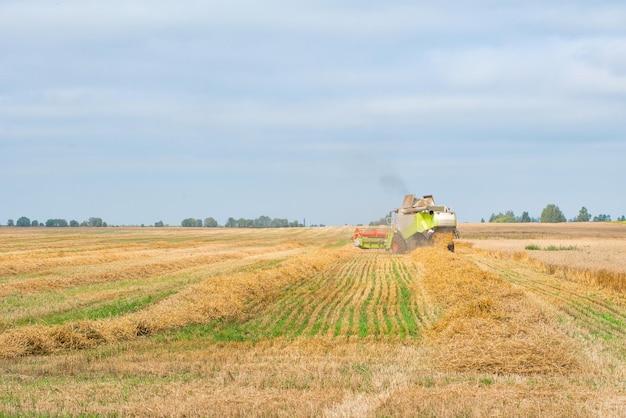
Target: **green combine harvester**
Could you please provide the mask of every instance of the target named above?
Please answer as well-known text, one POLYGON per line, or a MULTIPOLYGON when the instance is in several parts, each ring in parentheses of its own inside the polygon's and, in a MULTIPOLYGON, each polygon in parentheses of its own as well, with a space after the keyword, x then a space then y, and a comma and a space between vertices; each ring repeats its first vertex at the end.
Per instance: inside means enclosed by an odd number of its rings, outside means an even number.
MULTIPOLYGON (((353 237, 355 246, 365 249, 384 249, 397 254, 401 254, 412 251, 418 247, 432 244, 435 234, 449 234, 453 237, 459 236, 456 229, 457 223, 456 214, 448 206, 436 205, 432 195, 427 195, 422 198, 415 198, 415 194, 405 195, 402 207, 394 210, 388 219, 389 225, 376 227, 359 227, 355 229, 353 237)), ((450 251, 454 251, 454 243, 452 239, 446 246, 450 251)))

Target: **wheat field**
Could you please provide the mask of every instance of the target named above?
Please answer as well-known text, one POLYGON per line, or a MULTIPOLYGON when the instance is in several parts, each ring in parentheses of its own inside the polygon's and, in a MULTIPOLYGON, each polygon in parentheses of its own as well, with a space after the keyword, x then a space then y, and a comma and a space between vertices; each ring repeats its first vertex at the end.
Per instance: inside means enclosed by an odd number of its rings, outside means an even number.
POLYGON ((463 224, 455 253, 445 250, 446 237, 406 255, 356 249, 350 241, 352 227, 338 227, 254 230, 193 228, 110 228, 102 229, 0 228, 0 416, 415 416, 532 416, 617 417, 626 415, 626 299, 623 287, 625 225, 566 225, 496 226, 489 224, 463 224))

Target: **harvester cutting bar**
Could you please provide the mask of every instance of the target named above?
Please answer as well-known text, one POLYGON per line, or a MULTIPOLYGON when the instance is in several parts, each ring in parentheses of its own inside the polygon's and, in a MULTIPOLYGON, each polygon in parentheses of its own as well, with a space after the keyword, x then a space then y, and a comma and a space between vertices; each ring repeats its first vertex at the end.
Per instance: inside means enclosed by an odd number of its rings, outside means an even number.
POLYGON ((354 233, 355 237, 359 236, 366 237, 387 237, 390 231, 390 227, 372 227, 370 228, 356 228, 354 233))
POLYGON ((355 246, 366 249, 385 249, 389 247, 393 234, 393 228, 382 226, 380 227, 361 227, 355 229, 353 237, 355 246))

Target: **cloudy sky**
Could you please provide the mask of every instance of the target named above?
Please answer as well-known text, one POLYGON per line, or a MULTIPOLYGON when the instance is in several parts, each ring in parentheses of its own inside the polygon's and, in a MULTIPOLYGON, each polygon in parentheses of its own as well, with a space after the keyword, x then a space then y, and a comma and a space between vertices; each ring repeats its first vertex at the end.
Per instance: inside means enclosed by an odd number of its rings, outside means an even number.
POLYGON ((453 206, 461 222, 475 222, 507 209, 537 217, 547 204, 556 204, 571 219, 584 205, 592 215, 608 214, 614 219, 626 213, 626 4, 622 1, 427 2, 411 1, 292 1, 32 0, 2 0, 0 10, 0 224, 24 216, 44 222, 51 218, 83 220, 99 216, 112 225, 151 224, 159 220, 176 226, 185 218, 255 218, 261 215, 331 225, 367 223, 401 204, 404 193, 433 194, 438 203, 453 206))

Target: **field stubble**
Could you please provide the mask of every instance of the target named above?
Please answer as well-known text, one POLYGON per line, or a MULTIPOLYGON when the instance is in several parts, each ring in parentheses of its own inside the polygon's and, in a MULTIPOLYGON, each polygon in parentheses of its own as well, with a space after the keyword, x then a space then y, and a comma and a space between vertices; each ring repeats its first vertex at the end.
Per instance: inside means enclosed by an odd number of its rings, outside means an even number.
POLYGON ((617 274, 626 272, 626 224, 596 223, 536 224, 461 224, 459 228, 462 238, 461 242, 470 243, 477 249, 512 254, 524 254, 545 264, 587 271, 605 271, 617 274), (539 250, 527 250, 528 246, 535 246, 539 250), (546 249, 556 249, 551 251, 546 249))
MULTIPOLYGON (((144 262, 145 276, 135 272, 123 280, 144 282, 140 292, 149 293, 152 286, 189 273, 165 261, 172 251, 190 252, 192 277, 172 287, 173 293, 153 302, 105 318, 60 321, 59 325, 21 325, 12 319, 0 333, 3 376, 0 385, 0 414, 111 414, 145 416, 397 416, 484 416, 488 415, 621 416, 626 410, 624 355, 616 341, 623 336, 624 305, 604 303, 597 313, 571 307, 584 302, 588 287, 555 290, 561 279, 535 266, 473 249, 462 241, 456 254, 445 251, 446 240, 403 257, 335 245, 350 234, 346 227, 288 231, 193 231, 89 233, 71 236, 42 232, 30 237, 20 230, 0 254, 0 284, 7 286, 39 278, 38 273, 86 274, 101 250, 109 253, 110 270, 128 262, 132 273, 144 262), (29 259, 44 242, 58 255, 26 268, 14 260, 17 255, 29 259), (579 320, 581 311, 592 317, 613 320, 613 327, 602 328, 603 337, 594 338, 592 321, 579 320), (197 261, 226 249, 241 250, 242 259, 214 260, 207 264, 197 261), (69 251, 83 253, 76 264, 61 262, 69 251), (154 251, 154 256, 132 262, 131 252, 144 253, 154 251), (153 264, 165 263, 170 270, 163 276, 153 264), (125 253, 117 258, 113 251, 118 246, 125 253)), ((93 293, 108 283, 87 278, 87 285, 70 282, 53 292, 93 293)), ((20 298, 16 287, 0 299, 3 313, 20 298)), ((23 298, 49 294, 52 290, 41 287, 23 291, 23 298)), ((23 316, 28 316, 28 305, 21 306, 23 316)))

